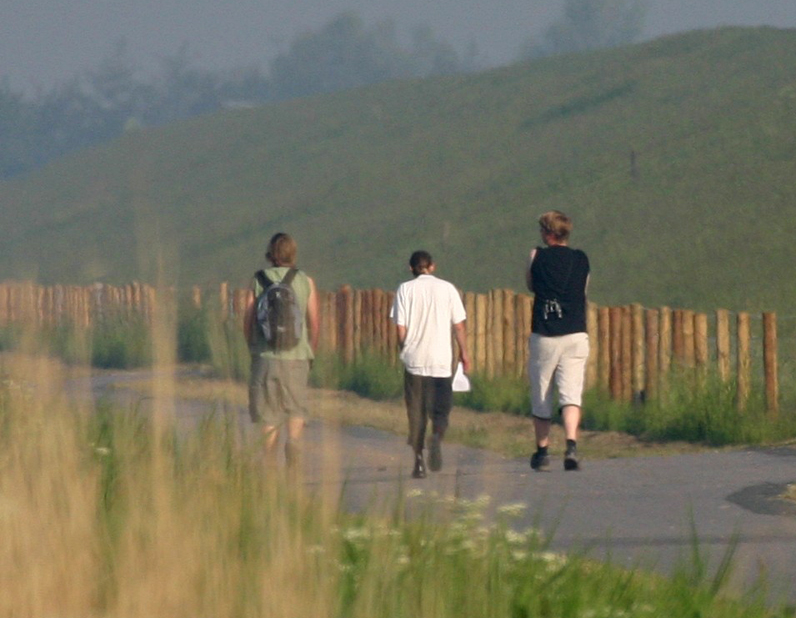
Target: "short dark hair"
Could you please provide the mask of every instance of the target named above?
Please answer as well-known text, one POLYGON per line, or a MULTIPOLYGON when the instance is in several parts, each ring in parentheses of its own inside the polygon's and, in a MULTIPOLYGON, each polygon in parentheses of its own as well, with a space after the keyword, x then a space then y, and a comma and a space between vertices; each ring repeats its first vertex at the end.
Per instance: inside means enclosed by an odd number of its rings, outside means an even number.
POLYGON ((422 271, 429 268, 433 263, 433 259, 430 253, 424 250, 419 250, 412 253, 409 262, 412 273, 416 276, 422 273, 422 271))

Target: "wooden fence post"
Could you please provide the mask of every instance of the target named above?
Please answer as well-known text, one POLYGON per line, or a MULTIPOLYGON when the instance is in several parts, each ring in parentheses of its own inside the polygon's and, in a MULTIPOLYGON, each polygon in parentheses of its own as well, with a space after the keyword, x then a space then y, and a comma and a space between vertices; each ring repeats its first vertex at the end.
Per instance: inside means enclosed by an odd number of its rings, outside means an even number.
POLYGON ((644 309, 640 304, 636 303, 630 307, 631 315, 632 359, 632 390, 630 398, 633 402, 642 402, 644 398, 645 384, 645 346, 644 309))
POLYGON ((81 290, 81 326, 86 329, 91 327, 92 323, 90 310, 91 304, 91 290, 87 287, 83 287, 81 290))
POLYGON ((235 321, 242 324, 246 306, 248 299, 248 295, 252 293, 250 289, 241 288, 235 290, 234 297, 234 305, 235 321))
POLYGON ((515 293, 509 289, 504 289, 502 292, 502 334, 503 352, 502 375, 509 376, 515 375, 516 349, 516 327, 515 304, 515 293))
POLYGON ((517 297, 517 310, 518 316, 521 316, 519 331, 518 348, 518 375, 522 377, 527 375, 529 356, 529 343, 532 327, 532 311, 533 299, 527 294, 519 294, 517 297))
POLYGON ((622 400, 623 396, 622 335, 623 312, 621 307, 610 307, 610 349, 611 353, 610 358, 610 395, 613 400, 618 401, 622 400))
POLYGON ((625 402, 631 402, 633 399, 633 361, 632 338, 632 315, 630 306, 623 306, 621 309, 621 332, 622 376, 622 391, 621 400, 625 402))
POLYGON ((337 352, 337 339, 338 329, 337 327, 338 321, 336 295, 332 292, 325 292, 322 296, 323 300, 322 317, 322 328, 321 335, 322 347, 327 351, 333 353, 337 352))
POLYGON ((750 393, 750 370, 751 366, 750 347, 751 334, 749 313, 740 311, 737 316, 737 405, 739 410, 744 410, 750 393))
POLYGON ((475 371, 487 374, 487 345, 488 299, 487 295, 483 294, 476 294, 476 306, 475 351, 474 355, 475 361, 475 371))
POLYGON ((492 349, 492 360, 493 366, 489 377, 495 377, 503 375, 503 298, 502 291, 498 289, 490 290, 491 310, 491 314, 490 318, 491 326, 490 341, 492 349))
POLYGON ((9 321, 9 314, 8 310, 9 296, 8 285, 3 282, 0 286, 0 326, 4 326, 8 325, 9 321))
POLYGON ((611 325, 611 311, 609 307, 600 307, 598 310, 598 338, 599 342, 597 347, 598 353, 598 383, 601 390, 606 393, 611 393, 612 359, 611 344, 612 346, 611 325))
POLYGON ((700 389, 704 387, 704 383, 708 370, 709 355, 708 340, 708 320, 706 314, 701 312, 694 315, 694 339, 695 361, 698 380, 700 389))
POLYGON ((471 360, 471 373, 476 370, 475 364, 476 346, 476 306, 475 293, 471 292, 466 292, 463 296, 463 301, 467 318, 466 325, 466 339, 467 347, 471 360))
POLYGON ((659 371, 659 357, 660 353, 659 346, 660 337, 659 330, 659 323, 660 319, 658 310, 653 309, 647 309, 645 316, 645 370, 645 378, 644 401, 654 401, 658 395, 659 371))
POLYGON ((695 350, 694 327, 694 312, 691 310, 682 310, 682 325, 683 347, 683 357, 682 364, 686 367, 693 368, 695 364, 695 350))
POLYGON ((361 302, 360 317, 360 350, 363 352, 371 352, 373 347, 373 313, 372 290, 362 290, 360 293, 361 302))
POLYGON ((525 318, 522 304, 523 294, 516 294, 513 300, 514 302, 515 329, 512 335, 514 342, 514 358, 512 364, 514 368, 514 377, 521 378, 525 367, 523 351, 528 346, 523 337, 525 330, 525 318))
POLYGON ((716 311, 716 349, 718 374, 722 382, 727 382, 730 378, 730 358, 731 352, 730 335, 729 314, 727 310, 720 309, 716 311))
POLYGON ((684 345, 683 322, 683 311, 680 309, 674 309, 671 314, 672 322, 672 343, 671 350, 673 364, 682 365, 684 361, 684 345))
POLYGON ((361 356, 362 346, 362 301, 363 299, 362 290, 357 289, 353 291, 353 351, 354 355, 352 360, 357 359, 361 356))
POLYGON ((593 302, 587 302, 587 332, 589 340, 590 348, 589 356, 587 362, 585 376, 585 386, 586 390, 593 388, 598 384, 598 366, 599 346, 600 344, 598 334, 598 308, 593 302))
POLYGON ((375 351, 380 358, 386 358, 387 352, 387 329, 389 317, 389 309, 385 303, 386 293, 380 289, 373 289, 372 293, 373 337, 375 351))
POLYGON ((354 297, 351 287, 346 285, 342 287, 338 293, 338 314, 340 317, 340 338, 342 342, 341 349, 342 349, 344 362, 349 363, 353 361, 354 357, 354 297))
POLYGON ((673 350, 673 311, 668 307, 665 306, 660 308, 659 347, 659 383, 663 389, 668 381, 668 377, 672 362, 673 350))
POLYGON ((229 319, 229 286, 227 281, 220 283, 219 290, 219 302, 220 318, 224 323, 229 319))
POLYGON ((779 395, 778 372, 777 341, 777 328, 776 313, 770 312, 763 312, 763 340, 764 362, 765 385, 767 408, 770 419, 776 419, 779 414, 779 395))
POLYGON ((395 291, 389 291, 385 296, 385 302, 387 309, 387 350, 391 365, 395 366, 398 362, 398 348, 397 327, 389 317, 391 311, 394 303, 395 295, 395 291))

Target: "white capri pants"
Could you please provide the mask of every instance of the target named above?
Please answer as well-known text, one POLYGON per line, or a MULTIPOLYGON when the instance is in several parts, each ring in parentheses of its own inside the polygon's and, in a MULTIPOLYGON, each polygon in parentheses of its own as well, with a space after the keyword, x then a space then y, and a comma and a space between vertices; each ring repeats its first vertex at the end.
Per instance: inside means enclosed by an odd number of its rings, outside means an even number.
POLYGON ((531 392, 532 416, 548 421, 552 418, 554 398, 554 384, 558 394, 559 409, 569 405, 582 407, 582 396, 586 364, 589 353, 589 342, 587 333, 581 332, 566 335, 551 337, 532 334, 529 339, 529 357, 528 372, 531 392))

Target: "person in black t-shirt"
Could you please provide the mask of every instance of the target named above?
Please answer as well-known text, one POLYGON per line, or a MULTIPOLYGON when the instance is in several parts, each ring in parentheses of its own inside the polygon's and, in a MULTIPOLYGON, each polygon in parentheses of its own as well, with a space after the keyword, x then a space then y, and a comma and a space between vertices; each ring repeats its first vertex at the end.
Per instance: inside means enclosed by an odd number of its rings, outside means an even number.
POLYGON ((532 410, 537 449, 530 458, 530 465, 535 470, 543 470, 549 467, 548 447, 555 388, 558 392, 558 407, 563 421, 567 444, 564 460, 565 470, 576 470, 580 467, 577 452, 577 435, 581 417, 583 384, 589 344, 586 326, 586 290, 590 271, 588 258, 583 251, 569 248, 568 242, 572 227, 571 219, 559 211, 549 211, 541 216, 539 220, 541 234, 545 247, 533 249, 530 253, 526 269, 526 284, 534 296, 528 370, 531 390, 532 410))

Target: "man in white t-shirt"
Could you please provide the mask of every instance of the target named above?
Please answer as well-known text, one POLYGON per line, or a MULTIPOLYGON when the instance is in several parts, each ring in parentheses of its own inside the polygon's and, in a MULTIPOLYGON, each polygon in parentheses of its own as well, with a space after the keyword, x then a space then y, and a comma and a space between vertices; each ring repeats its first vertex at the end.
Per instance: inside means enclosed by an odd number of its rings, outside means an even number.
POLYGON ((429 467, 433 472, 442 468, 441 443, 448 425, 448 419, 452 404, 453 353, 452 332, 458 344, 459 358, 465 373, 469 373, 470 363, 466 345, 465 321, 466 313, 458 290, 450 283, 433 276, 435 265, 430 254, 421 250, 413 253, 410 259, 410 268, 415 278, 400 285, 396 293, 391 316, 397 327, 401 359, 405 366, 404 391, 409 428, 408 444, 412 447, 415 459, 412 477, 423 478, 427 475, 423 453, 426 429, 430 416, 432 423, 432 434, 429 447, 429 467))

